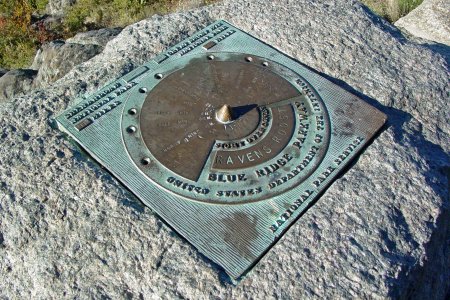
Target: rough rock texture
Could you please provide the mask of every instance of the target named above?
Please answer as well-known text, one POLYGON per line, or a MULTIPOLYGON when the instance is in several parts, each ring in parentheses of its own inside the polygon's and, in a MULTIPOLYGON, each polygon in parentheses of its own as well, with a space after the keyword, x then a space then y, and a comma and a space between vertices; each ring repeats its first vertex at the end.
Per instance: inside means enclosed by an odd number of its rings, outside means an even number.
MULTIPOLYGON (((209 2, 206 0, 184 0, 177 3, 176 2, 175 10, 178 11, 184 11, 186 10, 200 7, 204 5, 209 2)), ((210 2, 214 2, 213 1, 209 1, 210 2)))
POLYGON ((65 13, 65 9, 70 6, 74 5, 77 1, 75 0, 49 0, 47 5, 46 8, 46 12, 51 15, 62 15, 65 13))
POLYGON ((395 22, 395 26, 405 30, 415 36, 440 43, 450 46, 450 0, 425 0, 423 3, 404 17, 395 22))
POLYGON ((30 70, 17 70, 11 71, 0 69, 0 78, 5 74, 9 74, 0 80, 0 101, 4 101, 10 98, 28 93, 32 90, 45 87, 62 77, 66 74, 75 66, 90 59, 102 51, 107 42, 119 34, 121 30, 120 28, 113 28, 109 29, 101 29, 78 34, 74 37, 65 41, 54 41, 46 44, 37 52, 30 70))
POLYGON ((105 46, 107 42, 116 36, 121 32, 122 28, 104 28, 102 29, 89 31, 87 32, 82 32, 77 34, 73 37, 66 40, 67 43, 88 44, 94 45, 105 46))
POLYGON ((396 28, 374 15, 357 1, 337 0, 322 2, 312 1, 228 0, 219 5, 162 17, 156 16, 127 27, 94 58, 78 66, 47 89, 7 103, 0 108, 0 289, 5 298, 112 298, 144 299, 159 298, 216 299, 221 298, 244 299, 356 298, 395 298, 442 299, 449 294, 449 203, 448 196, 449 156, 449 90, 448 49, 412 43, 405 39, 396 28), (341 176, 238 285, 233 285, 221 270, 174 233, 109 175, 55 129, 51 120, 81 94, 94 91, 213 21, 224 18, 328 76, 330 80, 357 94, 386 113, 389 119, 386 127, 345 174, 341 176))
POLYGON ((13 98, 13 97, 25 94, 32 90, 33 81, 38 73, 34 70, 26 69, 18 69, 9 71, 1 69, 0 72, 0 102, 3 102, 13 98))
POLYGON ((104 47, 93 44, 87 44, 67 43, 63 41, 53 41, 42 46, 36 55, 31 68, 38 70, 38 74, 34 82, 34 87, 44 87, 62 77, 75 66, 88 60, 102 51, 104 47))

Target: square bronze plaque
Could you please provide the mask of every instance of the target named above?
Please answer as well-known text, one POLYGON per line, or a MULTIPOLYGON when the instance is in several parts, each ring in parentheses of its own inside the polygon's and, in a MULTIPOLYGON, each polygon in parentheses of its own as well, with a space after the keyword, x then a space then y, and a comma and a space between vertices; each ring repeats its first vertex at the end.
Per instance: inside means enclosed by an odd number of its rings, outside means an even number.
POLYGON ((58 125, 140 199, 206 256, 224 268, 231 277, 238 278, 252 267, 298 217, 317 197, 373 136, 385 122, 386 115, 275 49, 224 21, 217 21, 133 71, 88 97, 83 98, 57 118, 58 125))

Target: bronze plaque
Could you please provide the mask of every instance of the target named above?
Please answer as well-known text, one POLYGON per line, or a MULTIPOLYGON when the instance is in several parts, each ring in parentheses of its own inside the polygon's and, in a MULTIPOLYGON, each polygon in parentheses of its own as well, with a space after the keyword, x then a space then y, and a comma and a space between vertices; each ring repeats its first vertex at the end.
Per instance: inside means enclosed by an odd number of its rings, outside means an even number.
POLYGON ((84 98, 57 118, 60 128, 70 135, 139 198, 156 212, 201 252, 223 267, 231 277, 238 278, 252 267, 267 250, 332 181, 382 126, 386 118, 384 114, 273 48, 224 21, 218 21, 92 95, 84 98))

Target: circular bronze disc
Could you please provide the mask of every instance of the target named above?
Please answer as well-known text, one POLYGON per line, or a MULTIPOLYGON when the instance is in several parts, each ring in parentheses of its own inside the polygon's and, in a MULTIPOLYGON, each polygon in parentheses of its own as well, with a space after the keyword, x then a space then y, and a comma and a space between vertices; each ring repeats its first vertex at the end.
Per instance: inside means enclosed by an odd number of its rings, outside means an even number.
POLYGON ((155 69, 153 74, 140 82, 138 92, 132 94, 126 104, 122 118, 123 140, 131 159, 149 179, 171 193, 182 196, 186 199, 217 204, 236 204, 264 200, 287 192, 305 180, 321 163, 329 143, 329 119, 324 105, 320 97, 302 77, 280 63, 261 57, 240 53, 219 52, 181 57, 155 69))
MULTIPOLYGON (((172 171, 185 178, 192 180, 196 180, 202 171, 216 140, 230 141, 239 139, 249 135, 256 129, 260 121, 259 106, 298 96, 300 92, 286 80, 261 65, 245 62, 208 60, 202 61, 194 61, 184 68, 174 72, 165 78, 150 91, 142 107, 140 117, 140 126, 143 140, 151 152, 159 162, 172 171), (218 121, 215 116, 216 111, 227 104, 233 112, 234 121, 227 124, 218 121)), ((278 154, 274 152, 267 160, 278 154)))

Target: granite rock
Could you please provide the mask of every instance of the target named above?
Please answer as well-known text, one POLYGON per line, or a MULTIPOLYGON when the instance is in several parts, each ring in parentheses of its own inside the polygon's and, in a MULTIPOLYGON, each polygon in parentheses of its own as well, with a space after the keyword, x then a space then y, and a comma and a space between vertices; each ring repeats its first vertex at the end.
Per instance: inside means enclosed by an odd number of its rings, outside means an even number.
POLYGON ((108 41, 115 37, 121 32, 122 28, 102 28, 102 29, 83 32, 77 34, 73 37, 66 40, 67 43, 85 44, 96 45, 104 47, 108 41))
POLYGON ((443 299, 449 295, 449 203, 448 196, 449 156, 449 89, 448 50, 410 42, 393 26, 376 16, 358 2, 345 0, 315 1, 226 0, 217 5, 165 16, 156 16, 129 26, 106 45, 104 51, 90 60, 75 67, 66 75, 47 88, 13 100, 0 106, 0 289, 5 298, 147 298, 230 299, 373 298, 420 298, 443 299), (388 124, 345 174, 336 180, 311 209, 300 218, 283 237, 237 285, 233 284, 221 269, 198 252, 130 194, 109 174, 90 159, 54 127, 53 118, 83 93, 92 93, 101 86, 133 69, 165 49, 217 19, 226 19, 304 63, 342 87, 356 94, 388 115, 388 124))
POLYGON ((395 26, 407 31, 408 33, 421 38, 450 46, 450 0, 425 0, 418 7, 402 18, 395 22, 395 26))
POLYGON ((35 89, 44 88, 65 75, 75 66, 90 59, 102 51, 104 46, 107 42, 118 34, 122 30, 119 28, 106 29, 108 28, 76 34, 77 35, 66 41, 57 40, 45 44, 39 49, 29 70, 22 69, 11 71, 0 69, 0 78, 5 74, 4 78, 0 79, 0 101, 5 101, 15 96, 25 94, 35 89))
POLYGON ((34 87, 39 88, 46 87, 51 83, 62 77, 75 66, 88 60, 102 51, 104 47, 94 44, 89 44, 67 43, 63 41, 52 41, 42 46, 38 51, 30 68, 38 70, 38 74, 34 82, 34 87))
POLYGON ((9 71, 1 69, 0 72, 0 102, 4 102, 16 96, 22 95, 27 93, 32 90, 33 82, 38 73, 34 70, 28 69, 18 69, 9 71))

